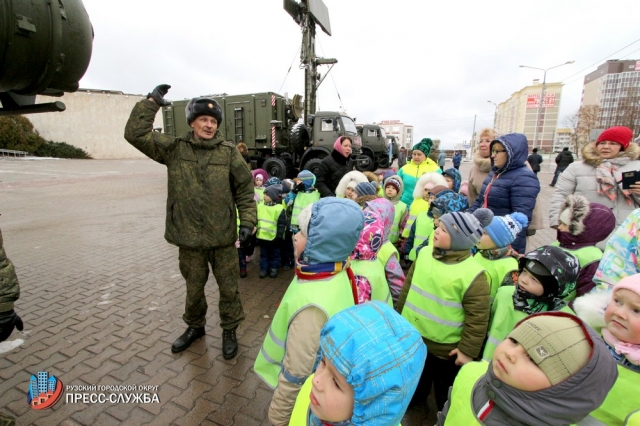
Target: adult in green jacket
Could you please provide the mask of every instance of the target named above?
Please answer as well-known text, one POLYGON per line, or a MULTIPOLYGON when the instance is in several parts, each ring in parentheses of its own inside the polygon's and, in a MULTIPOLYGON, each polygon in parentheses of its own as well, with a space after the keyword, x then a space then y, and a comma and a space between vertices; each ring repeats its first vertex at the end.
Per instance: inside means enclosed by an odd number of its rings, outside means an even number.
POLYGON ((170 86, 161 84, 143 100, 135 104, 125 129, 125 139, 144 154, 168 168, 168 191, 166 213, 165 240, 179 247, 179 266, 187 287, 185 312, 182 318, 189 328, 172 344, 172 352, 176 353, 187 349, 192 342, 205 334, 207 305, 204 288, 208 278, 210 265, 220 291, 219 307, 220 325, 223 330, 223 357, 231 360, 237 353, 238 348, 235 331, 245 317, 238 289, 237 251, 234 245, 238 235, 236 220, 236 207, 240 218, 239 238, 242 245, 247 240, 256 224, 256 205, 253 199, 254 194, 252 176, 242 156, 233 143, 225 141, 217 126, 222 122, 222 110, 216 101, 210 98, 193 98, 186 107, 187 122, 193 130, 186 135, 176 138, 152 131, 155 116, 160 107, 170 105, 164 98, 170 86))
POLYGON ((424 138, 413 147, 412 156, 411 161, 401 168, 398 173, 402 180, 404 185, 404 190, 401 199, 401 201, 410 206, 414 198, 414 187, 421 176, 426 173, 433 172, 443 173, 440 167, 432 160, 428 158, 433 144, 432 140, 428 138, 424 138))

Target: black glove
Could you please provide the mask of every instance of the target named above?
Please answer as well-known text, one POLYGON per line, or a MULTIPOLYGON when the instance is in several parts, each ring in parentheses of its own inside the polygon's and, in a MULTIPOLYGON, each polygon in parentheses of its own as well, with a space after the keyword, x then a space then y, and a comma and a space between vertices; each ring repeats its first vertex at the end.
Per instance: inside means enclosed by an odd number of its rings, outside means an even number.
POLYGON ((0 342, 6 340, 11 334, 15 326, 21 332, 23 329, 23 323, 20 317, 16 314, 13 309, 5 312, 0 312, 0 342))
POLYGON ((160 106, 167 106, 172 103, 164 99, 164 97, 168 92, 171 86, 167 84, 162 84, 155 87, 154 90, 147 95, 147 99, 151 98, 160 106))
POLYGON ((303 182, 299 182, 295 187, 295 193, 300 192, 304 192, 306 188, 304 183, 303 182))
POLYGON ((239 239, 240 245, 241 247, 245 247, 248 242, 250 237, 252 233, 252 229, 244 226, 240 226, 239 233, 239 239))

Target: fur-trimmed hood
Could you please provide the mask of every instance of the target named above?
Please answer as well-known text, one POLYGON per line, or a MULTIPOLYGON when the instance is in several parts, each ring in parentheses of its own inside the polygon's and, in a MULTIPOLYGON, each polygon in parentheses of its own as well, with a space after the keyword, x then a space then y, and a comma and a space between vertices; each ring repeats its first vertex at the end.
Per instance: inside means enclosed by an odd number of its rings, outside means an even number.
POLYGON ((612 298, 613 292, 611 289, 594 289, 593 291, 575 299, 573 306, 574 312, 587 324, 600 334, 602 329, 607 326, 604 317, 604 313, 608 305, 612 298))
POLYGON ((345 193, 349 183, 353 181, 356 185, 359 183, 369 182, 366 176, 361 172, 353 170, 349 172, 343 176, 338 185, 335 192, 336 196, 341 197, 345 197, 345 193))
POLYGON ((430 182, 434 184, 434 186, 439 185, 444 186, 448 188, 447 182, 441 174, 437 172, 430 172, 422 175, 418 180, 414 188, 413 195, 413 199, 419 199, 423 197, 424 189, 425 185, 430 182))
POLYGON ((386 185, 387 179, 391 179, 392 178, 396 180, 399 184, 400 188, 396 196, 392 198, 388 198, 386 194, 387 193, 383 193, 384 198, 389 200, 390 201, 395 205, 401 198, 404 191, 404 183, 401 177, 397 175, 393 175, 385 179, 385 188, 382 189, 386 189, 386 185))
POLYGON ((559 220, 567 224, 569 228, 568 232, 557 231, 557 237, 561 247, 571 249, 578 249, 588 246, 592 246, 606 239, 616 227, 616 219, 614 214, 610 208, 598 203, 589 203, 586 197, 580 195, 570 194, 565 201, 560 211, 559 220))
MULTIPOLYGON (((602 160, 599 155, 597 151, 595 142, 591 142, 583 147, 582 152, 583 158, 583 162, 593 167, 597 167, 601 164, 602 160)), ((622 158, 626 157, 633 161, 633 160, 637 160, 640 155, 640 146, 632 141, 626 150, 622 151, 618 154, 616 158, 622 158)))
POLYGON ((478 153, 477 152, 474 156, 473 160, 475 165, 477 166, 480 171, 484 173, 488 173, 491 169, 491 157, 484 158, 478 153))

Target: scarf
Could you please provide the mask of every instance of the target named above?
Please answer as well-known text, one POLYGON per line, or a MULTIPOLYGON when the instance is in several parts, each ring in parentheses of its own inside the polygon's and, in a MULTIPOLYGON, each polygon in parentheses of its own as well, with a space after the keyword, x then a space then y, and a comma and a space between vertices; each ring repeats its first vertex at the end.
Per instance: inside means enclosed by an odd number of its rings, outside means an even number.
MULTIPOLYGON (((629 157, 616 157, 618 158, 609 159, 602 161, 596 168, 596 174, 597 190, 598 194, 603 195, 612 201, 615 201, 618 196, 617 180, 615 176, 620 174, 618 171, 620 167, 626 165, 629 161, 629 157)), ((628 205, 632 205, 633 202, 630 196, 630 192, 628 190, 620 189, 628 205)))
POLYGON ((516 290, 513 295, 512 298, 515 310, 518 310, 530 315, 535 313, 553 311, 558 311, 566 305, 565 301, 557 295, 545 297, 537 296, 525 291, 521 290, 519 286, 516 283, 516 290))
POLYGON ((637 367, 640 367, 640 344, 634 344, 625 342, 620 340, 615 337, 604 327, 601 332, 602 332, 602 336, 605 341, 612 350, 615 351, 615 354, 622 355, 632 364, 637 367))
POLYGON ((488 173, 491 169, 491 158, 489 157, 485 158, 483 157, 478 153, 476 153, 473 159, 475 164, 480 171, 484 173, 488 173))
POLYGON ((493 249, 480 250, 481 255, 485 258, 489 260, 496 260, 504 258, 511 256, 517 259, 517 252, 512 249, 510 245, 506 247, 493 249))
POLYGON ((348 258, 346 261, 338 262, 332 262, 313 264, 304 264, 298 260, 296 263, 296 267, 295 272, 298 279, 305 280, 319 280, 328 279, 343 271, 346 271, 351 285, 352 294, 354 301, 354 305, 358 305, 358 294, 355 276, 350 266, 350 261, 348 258))

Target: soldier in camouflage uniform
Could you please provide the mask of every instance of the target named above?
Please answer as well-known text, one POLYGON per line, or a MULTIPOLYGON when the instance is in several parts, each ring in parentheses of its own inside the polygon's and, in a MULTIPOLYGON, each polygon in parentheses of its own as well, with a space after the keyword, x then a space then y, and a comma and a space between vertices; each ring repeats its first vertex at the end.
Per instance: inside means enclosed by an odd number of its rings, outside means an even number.
POLYGON ((168 171, 168 193, 166 211, 165 240, 179 247, 179 268, 186 281, 187 290, 185 311, 183 319, 189 328, 172 344, 172 352, 176 353, 187 349, 191 343, 205 334, 207 305, 204 288, 208 278, 210 265, 219 288, 220 325, 223 330, 223 357, 231 360, 237 353, 236 328, 245 318, 238 290, 237 253, 235 243, 237 238, 236 207, 240 218, 240 243, 245 243, 256 223, 256 205, 253 199, 253 179, 245 161, 233 143, 226 142, 217 128, 222 121, 222 110, 215 100, 207 98, 193 98, 186 107, 187 121, 192 129, 187 136, 174 138, 151 130, 155 116, 160 107, 170 104, 164 98, 170 86, 161 84, 143 100, 135 104, 125 129, 125 139, 150 158, 166 166, 168 171))
POLYGON ((0 342, 5 340, 12 334, 14 327, 21 331, 23 330, 23 324, 21 318, 14 312, 14 302, 19 298, 20 294, 19 284, 13 263, 7 257, 3 245, 3 240, 1 230, 0 232, 0 342))

